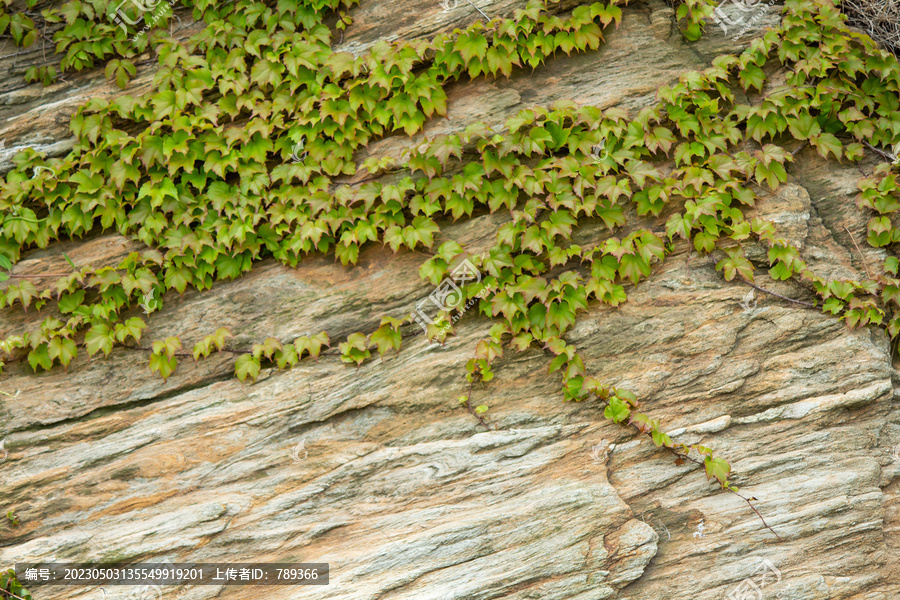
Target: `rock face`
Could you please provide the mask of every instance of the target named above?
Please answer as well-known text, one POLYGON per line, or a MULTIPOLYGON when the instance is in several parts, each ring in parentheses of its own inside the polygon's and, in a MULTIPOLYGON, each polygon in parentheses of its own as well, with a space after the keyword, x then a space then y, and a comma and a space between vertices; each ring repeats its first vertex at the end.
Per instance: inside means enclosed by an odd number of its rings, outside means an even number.
MULTIPOLYGON (((146 367, 147 354, 118 348, 108 359, 74 360, 71 372, 34 373, 11 363, 0 380, 4 460, 0 468, 5 510, 14 509, 21 525, 1 527, 0 568, 20 561, 329 562, 330 585, 318 587, 166 587, 152 593, 171 599, 491 600, 719 600, 893 600, 900 597, 900 380, 884 333, 874 328, 852 330, 822 312, 726 281, 685 243, 617 308, 594 305, 567 337, 589 358, 587 368, 605 382, 630 388, 645 400, 648 412, 671 426, 673 440, 708 445, 732 462, 737 483, 781 539, 774 535, 743 500, 710 484, 696 464, 677 465, 645 439, 605 420, 596 405, 562 403, 556 375, 547 377, 548 356, 537 350, 505 355, 489 387, 474 390, 474 401, 490 405, 488 431, 454 400, 468 390, 463 366, 491 322, 468 312, 443 348, 410 331, 401 352, 352 368, 332 354, 285 372, 265 371, 253 386, 232 379, 232 355, 182 363, 166 383, 146 367)), ((319 256, 291 269, 268 260, 237 281, 217 284, 210 292, 165 296, 161 310, 148 316, 147 340, 178 334, 186 346, 223 325, 236 334, 236 348, 272 336, 286 340, 325 329, 334 341, 371 326, 383 315, 403 316, 432 291, 416 274, 422 257, 369 247, 353 269, 319 256)), ((510 80, 464 82, 449 88, 449 119, 431 122, 425 135, 458 130, 478 119, 497 126, 521 108, 561 100, 634 110, 653 104, 655 89, 687 69, 704 68, 718 53, 738 51, 763 27, 777 21, 777 6, 743 38, 728 39, 713 25, 696 45, 682 42, 670 7, 657 0, 626 7, 623 22, 599 52, 553 59, 533 73, 519 72, 510 80)), ((807 149, 798 152, 787 183, 755 208, 801 248, 805 258, 820 275, 855 278, 883 256, 864 243, 867 218, 852 204, 858 170, 822 161, 807 149)), ((445 13, 437 2, 392 2, 363 4, 340 49, 360 52, 376 40, 430 36, 481 18, 466 1, 445 13)), ((11 89, 0 95, 6 147, 67 148, 50 106, 78 100, 65 87, 11 89)), ((14 273, 55 272, 66 252, 78 266, 113 264, 140 244, 106 234, 29 252, 14 273)), ((132 588, 36 587, 39 599, 157 598, 132 588)), ((498 213, 460 224, 441 225, 477 253, 507 217, 498 213)), ((2 336, 34 327, 47 315, 6 310, 0 314, 2 336)), ((759 284, 784 296, 809 301, 812 295, 797 284, 769 281, 761 269, 759 284)), ((71 79, 95 95, 113 94, 99 71, 71 79)), ((415 142, 399 135, 372 145, 370 153, 394 153, 415 142)), ((524 3, 474 1, 488 16, 505 15, 524 3)), ((582 241, 608 235, 599 224, 577 232, 582 241)), ((128 93, 138 93, 153 77, 147 65, 128 93)), ((632 215, 628 226, 648 224, 632 215)))

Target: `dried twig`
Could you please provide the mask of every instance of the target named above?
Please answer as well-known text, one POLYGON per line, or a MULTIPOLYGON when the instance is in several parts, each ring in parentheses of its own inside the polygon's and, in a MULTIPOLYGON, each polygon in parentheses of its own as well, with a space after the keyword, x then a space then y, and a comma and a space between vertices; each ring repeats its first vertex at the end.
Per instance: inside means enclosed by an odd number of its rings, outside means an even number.
POLYGON ((469 0, 465 0, 472 6, 487 19, 490 20, 490 17, 487 15, 479 8, 469 0))
POLYGON ((841 8, 848 18, 848 24, 858 27, 866 31, 873 40, 884 45, 896 57, 900 58, 900 2, 880 0, 842 0, 841 8))
POLYGON ((855 239, 849 229, 845 226, 844 228, 850 236, 851 240, 856 248, 861 260, 862 261, 868 277, 871 281, 872 277, 868 268, 867 263, 864 256, 855 240, 855 239))
POLYGON ((884 158, 892 162, 895 160, 895 157, 891 154, 873 146, 867 142, 868 141, 863 140, 864 145, 884 158))
POLYGON ((80 91, 84 92, 85 90, 84 89, 69 81, 61 76, 58 76, 59 80, 64 82, 65 83, 74 87, 80 91))
POLYGON ((757 290, 785 300, 791 302, 799 304, 805 306, 813 308, 817 308, 818 307, 814 304, 803 301, 790 298, 777 293, 767 289, 761 287, 744 279, 741 279, 742 282, 757 290))
POLYGON ((792 156, 796 155, 796 154, 808 145, 808 141, 804 141, 798 148, 791 152, 792 156))

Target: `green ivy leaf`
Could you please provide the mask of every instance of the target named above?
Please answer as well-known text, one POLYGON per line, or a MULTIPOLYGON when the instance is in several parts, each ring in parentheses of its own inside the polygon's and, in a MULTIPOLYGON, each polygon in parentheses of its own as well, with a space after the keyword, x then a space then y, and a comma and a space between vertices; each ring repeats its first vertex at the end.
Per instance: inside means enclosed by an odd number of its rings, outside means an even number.
POLYGON ((77 348, 75 342, 69 339, 60 337, 53 337, 47 345, 48 354, 51 360, 59 360, 62 365, 66 368, 73 358, 77 357, 77 348))
POLYGON ((235 375, 241 382, 245 381, 248 377, 253 381, 257 379, 260 372, 260 359, 250 354, 243 354, 236 360, 235 367, 235 375))
POLYGON ((371 356, 371 352, 367 348, 367 339, 365 335, 361 333, 354 333, 348 336, 347 341, 339 344, 339 348, 341 352, 341 361, 347 363, 354 363, 358 366, 362 364, 365 360, 371 356))
POLYGON ((707 455, 704 460, 707 478, 716 478, 723 487, 728 485, 727 478, 731 471, 731 467, 725 460, 718 458, 714 458, 710 455, 707 455))
POLYGON ((655 429, 651 432, 651 436, 655 445, 658 447, 663 446, 670 447, 672 446, 672 442, 670 438, 667 434, 655 429))
POLYGON ((129 336, 137 343, 139 343, 141 338, 143 329, 147 329, 147 324, 141 319, 137 317, 131 317, 123 323, 116 324, 115 331, 115 339, 121 343, 124 343, 129 336))
POLYGON ((113 333, 107 325, 103 324, 94 324, 85 336, 85 345, 88 355, 92 356, 99 351, 103 351, 104 356, 109 356, 113 346, 113 333))
POLYGON ((149 366, 151 371, 158 372, 163 378, 166 382, 168 378, 175 370, 177 365, 177 361, 176 357, 153 353, 150 357, 149 366))
POLYGON ((376 345, 379 355, 383 355, 391 349, 395 350, 399 353, 402 338, 401 333, 396 326, 388 324, 383 324, 370 336, 370 341, 376 345))
POLYGON ((158 354, 165 352, 167 356, 174 357, 177 351, 182 348, 182 344, 178 338, 174 336, 169 336, 164 340, 158 341, 154 341, 152 345, 152 352, 158 354))
POLYGON ((57 304, 58 309, 64 314, 69 314, 74 312, 83 303, 85 296, 85 290, 76 290, 76 291, 63 294, 57 304))
POLYGON ((37 367, 39 366, 48 371, 52 368, 52 361, 49 355, 47 343, 43 343, 31 350, 27 355, 27 359, 33 370, 37 372, 37 367))
POLYGON ((631 411, 626 402, 616 396, 609 397, 609 402, 604 411, 604 416, 616 423, 620 423, 626 420, 631 413, 631 411))

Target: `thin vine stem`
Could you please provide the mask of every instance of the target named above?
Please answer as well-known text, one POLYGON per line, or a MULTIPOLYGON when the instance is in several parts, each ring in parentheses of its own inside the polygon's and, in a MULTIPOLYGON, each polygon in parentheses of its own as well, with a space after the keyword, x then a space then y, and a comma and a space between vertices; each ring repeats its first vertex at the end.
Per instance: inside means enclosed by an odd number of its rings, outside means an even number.
POLYGON ((0 593, 1 592, 19 600, 26 600, 26 599, 13 593, 10 591, 2 589, 0 589, 0 593))
MULTIPOLYGON (((752 503, 750 499, 737 492, 729 487, 721 486, 721 489, 725 490, 734 494, 745 501, 759 518, 765 527, 774 534, 779 541, 784 541, 773 528, 769 525, 761 514, 752 503)), ((681 452, 674 448, 664 445, 663 447, 675 456, 681 459, 686 459, 705 469, 705 464, 685 453, 681 452)), ((652 440, 652 433, 644 430, 639 427, 633 422, 629 420, 629 425, 639 432, 647 436, 652 440)), ((607 405, 610 403, 604 401, 607 405)))
MULTIPOLYGON (((734 494, 745 501, 761 520, 764 526, 776 536, 780 541, 784 541, 772 527, 768 525, 761 513, 754 507, 750 499, 744 496, 738 492, 726 487, 724 489, 734 494)), ((686 454, 666 446, 666 449, 677 456, 688 460, 700 466, 705 468, 704 463, 686 454)), ((652 434, 644 432, 649 436, 652 434)))
POLYGON ((473 390, 474 382, 474 378, 470 382, 468 392, 467 391, 465 406, 468 411, 479 420, 480 424, 490 431, 494 431, 497 429, 494 427, 492 428, 486 421, 481 414, 477 413, 471 405, 471 398, 473 390))

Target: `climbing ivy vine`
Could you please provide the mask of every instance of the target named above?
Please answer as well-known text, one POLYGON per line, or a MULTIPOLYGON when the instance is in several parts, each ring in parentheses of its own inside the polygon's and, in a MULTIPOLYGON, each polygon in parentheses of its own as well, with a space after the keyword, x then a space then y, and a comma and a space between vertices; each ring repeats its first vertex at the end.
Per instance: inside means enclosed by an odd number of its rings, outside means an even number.
MULTIPOLYGON (((52 283, 20 277, 0 293, 0 305, 48 312, 38 328, 0 340, 4 361, 25 360, 36 371, 68 366, 80 353, 108 355, 119 345, 149 351, 149 368, 167 379, 185 356, 198 361, 215 351, 236 353, 235 374, 242 381, 257 379, 263 367, 291 368, 305 358, 333 352, 353 366, 402 347, 402 333, 414 319, 386 317, 333 346, 326 332, 289 341, 270 337, 244 350, 226 347, 230 332, 220 327, 187 350, 175 335, 141 347, 146 320, 126 315, 147 295, 210 289, 216 281, 237 278, 267 257, 293 267, 309 254, 331 254, 344 265, 356 264, 362 246, 382 244, 395 252, 432 251, 420 268, 422 278, 436 284, 465 256, 485 275, 462 290, 494 324, 467 364, 466 380, 485 383, 493 378, 492 366, 506 352, 545 349, 566 401, 597 400, 612 422, 630 425, 679 457, 704 465, 707 477, 734 492, 728 463, 704 446, 675 444, 632 392, 608 386, 586 371, 583 354, 564 338, 580 314, 597 302, 616 306, 684 239, 700 254, 714 254, 725 281, 755 279, 743 246, 751 241, 766 244, 772 279, 800 281, 816 294, 824 310, 855 326, 883 325, 893 338, 900 334, 900 264, 892 255, 865 280, 825 280, 808 268, 799 251, 762 218, 746 218, 743 210, 784 183, 795 153, 806 150, 837 161, 858 162, 872 147, 883 161, 859 182, 858 207, 870 213, 868 244, 886 248, 900 241, 892 216, 900 207, 895 156, 884 150, 900 142, 900 68, 893 56, 848 29, 833 0, 787 0, 781 26, 766 32, 739 55, 726 55, 658 90, 658 104, 631 117, 622 110, 580 106, 568 101, 522 110, 497 131, 477 122, 457 134, 436 136, 411 149, 407 159, 359 159, 367 144, 391 134, 416 135, 430 119, 447 114, 445 86, 460 79, 508 77, 558 54, 597 50, 608 27, 620 24, 622 0, 597 1, 560 14, 554 2, 531 0, 511 18, 496 18, 426 40, 377 43, 362 56, 332 51, 336 31, 348 26, 356 0, 187 2, 207 26, 183 45, 156 30, 132 43, 104 19, 108 3, 75 1, 42 13, 49 22, 61 14, 67 25, 56 34, 63 70, 89 68, 108 58, 106 73, 125 89, 134 72, 133 57, 151 47, 160 61, 150 94, 88 101, 70 120, 76 146, 66 158, 50 159, 30 149, 21 153, 0 187, 0 257, 13 264, 30 248, 46 248, 51 242, 110 230, 142 241, 149 249, 131 253, 115 267, 78 268, 52 283), (502 210, 511 214, 488 251, 478 258, 443 233, 440 224, 502 210), (572 243, 573 233, 599 218, 612 237, 583 246, 572 243), (625 214, 632 208, 653 228, 628 229, 625 214), (341 178, 362 170, 371 176, 354 185, 341 178), (596 146, 604 147, 603 157, 590 158, 596 146), (299 144, 306 158, 291 160, 299 144)), ((706 0, 689 0, 676 6, 678 25, 688 42, 699 38, 714 4, 706 0)), ((428 336, 442 343, 450 331, 450 315, 444 311, 428 336)), ((19 18, 12 36, 27 47, 26 22, 19 18)), ((484 422, 485 407, 471 408, 470 394, 459 399, 484 422)), ((13 21, 0 14, 0 35, 13 21)))

